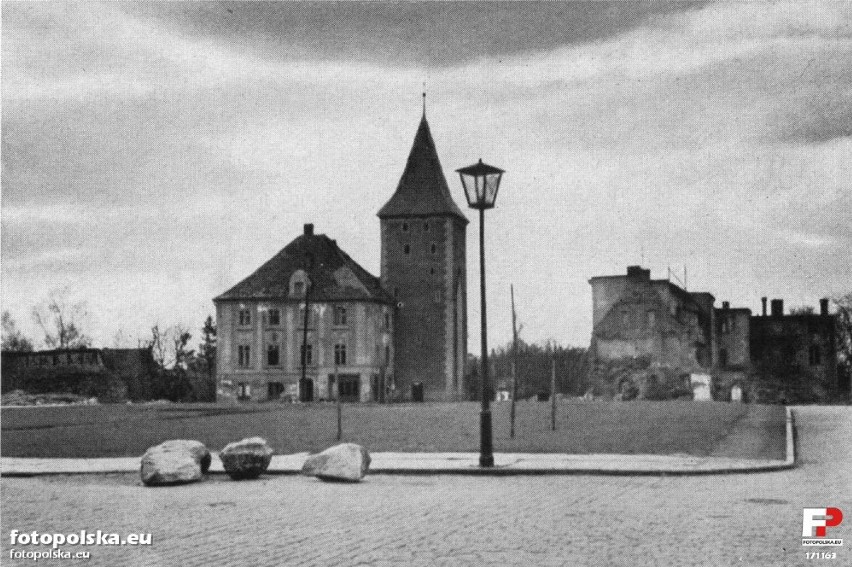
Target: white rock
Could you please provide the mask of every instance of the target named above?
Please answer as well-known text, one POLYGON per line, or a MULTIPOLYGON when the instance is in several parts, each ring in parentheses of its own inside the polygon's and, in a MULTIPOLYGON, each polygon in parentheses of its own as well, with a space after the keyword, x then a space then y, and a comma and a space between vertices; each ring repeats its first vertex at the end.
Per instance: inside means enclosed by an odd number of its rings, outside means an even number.
POLYGON ((141 479, 144 484, 150 486, 182 484, 198 481, 202 478, 201 465, 191 453, 187 451, 164 450, 158 446, 148 450, 142 458, 141 463, 141 479))
POLYGON ((206 473, 209 469, 211 462, 211 456, 210 452, 203 443, 195 440, 169 440, 157 446, 161 449, 167 451, 185 451, 190 453, 200 465, 202 473, 206 473))
POLYGON ((351 443, 344 443, 332 447, 320 453, 308 457, 303 466, 302 473, 308 476, 315 476, 321 480, 344 481, 357 482, 364 478, 368 471, 371 459, 367 450, 362 446, 351 443))

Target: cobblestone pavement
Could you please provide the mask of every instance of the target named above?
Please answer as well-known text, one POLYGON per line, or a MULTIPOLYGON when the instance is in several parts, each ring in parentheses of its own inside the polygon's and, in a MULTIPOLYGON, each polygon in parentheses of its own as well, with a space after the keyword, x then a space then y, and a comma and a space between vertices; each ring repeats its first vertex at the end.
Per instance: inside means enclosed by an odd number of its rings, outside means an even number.
MULTIPOLYGON (((812 565, 800 543, 802 507, 837 506, 848 516, 832 535, 844 538, 845 546, 819 550, 838 552, 837 560, 817 560, 817 564, 852 565, 852 407, 805 407, 796 409, 800 466, 795 469, 768 473, 688 477, 531 476, 506 477, 425 476, 421 477, 374 476, 359 485, 329 484, 302 477, 274 477, 241 484, 218 478, 200 484, 164 489, 143 488, 132 475, 7 478, 2 482, 2 565, 33 564, 10 559, 10 530, 69 533, 81 530, 153 534, 153 545, 144 547, 62 546, 66 551, 90 550, 91 560, 44 559, 37 564, 134 565, 250 565, 254 566, 397 565, 627 565, 812 565)), ((47 547, 17 545, 15 550, 42 551, 47 547)))

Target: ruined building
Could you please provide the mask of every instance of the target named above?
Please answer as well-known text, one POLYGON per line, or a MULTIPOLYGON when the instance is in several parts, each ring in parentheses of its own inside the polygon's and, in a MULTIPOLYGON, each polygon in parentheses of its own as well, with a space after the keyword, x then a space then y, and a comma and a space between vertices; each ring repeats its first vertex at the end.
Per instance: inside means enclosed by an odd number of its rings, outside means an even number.
POLYGON ((593 298, 593 332, 590 351, 597 386, 610 394, 657 398, 689 396, 698 376, 711 385, 708 394, 719 400, 746 398, 756 401, 813 401, 839 399, 848 395, 849 384, 838 378, 834 320, 828 311, 828 300, 822 300, 819 313, 783 314, 783 300, 772 300, 772 314, 766 314, 766 297, 761 315, 753 316, 747 308, 731 308, 727 301, 717 309, 714 296, 705 292, 688 292, 666 279, 651 279, 650 270, 631 265, 625 275, 594 277, 590 280, 593 298))

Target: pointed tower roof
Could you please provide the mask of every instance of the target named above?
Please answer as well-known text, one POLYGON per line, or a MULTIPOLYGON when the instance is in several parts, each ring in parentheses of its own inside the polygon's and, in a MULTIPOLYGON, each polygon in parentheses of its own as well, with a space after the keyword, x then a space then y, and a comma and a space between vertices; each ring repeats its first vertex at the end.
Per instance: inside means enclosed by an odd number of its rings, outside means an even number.
POLYGON ((466 218, 453 200, 439 160, 434 142, 424 112, 409 155, 405 169, 394 194, 378 213, 379 218, 404 217, 420 217, 442 215, 454 216, 468 223, 466 218))

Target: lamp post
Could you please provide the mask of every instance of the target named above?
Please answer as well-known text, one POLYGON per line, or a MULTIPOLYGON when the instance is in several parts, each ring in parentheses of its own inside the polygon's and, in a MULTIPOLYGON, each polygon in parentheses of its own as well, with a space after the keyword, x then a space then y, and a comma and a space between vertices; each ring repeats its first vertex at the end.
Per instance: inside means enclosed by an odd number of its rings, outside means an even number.
POLYGON ((481 467, 494 467, 492 432, 492 422, 490 406, 490 391, 487 342, 485 268, 484 241, 484 211, 494 207, 500 183, 504 170, 483 163, 481 158, 478 163, 458 170, 469 207, 479 210, 481 313, 481 383, 482 403, 480 417, 480 457, 479 462, 481 467))

